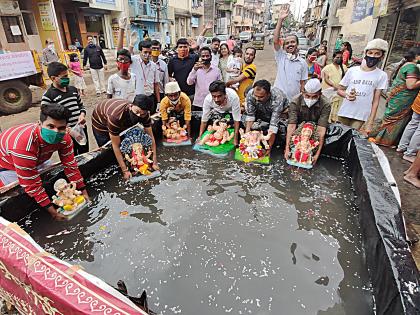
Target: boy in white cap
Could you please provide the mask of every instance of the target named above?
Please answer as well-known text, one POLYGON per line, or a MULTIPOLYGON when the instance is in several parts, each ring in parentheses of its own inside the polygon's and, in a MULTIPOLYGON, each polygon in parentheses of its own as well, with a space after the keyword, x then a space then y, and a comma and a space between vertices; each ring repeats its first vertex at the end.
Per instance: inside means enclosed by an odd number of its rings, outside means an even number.
POLYGON ((331 107, 329 100, 322 95, 322 87, 320 81, 317 79, 309 79, 304 87, 304 91, 291 102, 289 106, 289 112, 286 140, 286 145, 284 155, 285 159, 288 159, 290 154, 290 144, 291 138, 298 125, 304 122, 312 122, 316 123, 318 127, 317 129, 319 136, 319 146, 317 151, 313 158, 313 164, 315 164, 319 157, 323 146, 329 118, 331 107))
POLYGON ((191 128, 190 124, 191 118, 191 101, 189 97, 183 92, 181 92, 180 88, 177 82, 168 82, 165 86, 165 97, 161 101, 160 105, 160 109, 162 124, 165 125, 170 117, 176 117, 176 119, 180 121, 182 125, 186 124, 188 135, 192 134, 191 133, 191 128))
POLYGON ((377 111, 379 105, 381 90, 386 89, 388 85, 388 79, 386 73, 377 67, 378 63, 383 59, 388 49, 388 43, 382 39, 374 39, 368 43, 365 49, 365 56, 361 66, 357 67, 353 67, 349 69, 340 83, 340 87, 337 93, 344 98, 343 103, 338 113, 338 120, 342 123, 355 129, 359 130, 366 121, 363 132, 367 134, 371 131, 377 111))

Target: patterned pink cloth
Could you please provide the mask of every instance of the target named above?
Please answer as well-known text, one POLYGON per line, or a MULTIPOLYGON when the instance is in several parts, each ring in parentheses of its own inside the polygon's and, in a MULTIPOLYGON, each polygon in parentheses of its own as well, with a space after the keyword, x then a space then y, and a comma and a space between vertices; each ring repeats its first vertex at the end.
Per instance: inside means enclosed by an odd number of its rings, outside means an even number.
POLYGON ((14 305, 21 314, 43 315, 48 314, 102 314, 125 315, 147 315, 124 296, 99 279, 47 253, 27 234, 16 225, 0 217, 0 297, 14 305))

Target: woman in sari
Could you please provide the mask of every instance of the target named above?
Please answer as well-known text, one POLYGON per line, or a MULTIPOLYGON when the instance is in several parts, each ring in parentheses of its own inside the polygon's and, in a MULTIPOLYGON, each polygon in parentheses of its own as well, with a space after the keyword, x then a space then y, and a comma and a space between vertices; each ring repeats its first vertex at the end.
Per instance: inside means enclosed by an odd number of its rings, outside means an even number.
POLYGON ((382 120, 369 135, 371 140, 377 144, 387 146, 395 146, 398 142, 406 126, 410 120, 412 112, 411 105, 416 97, 420 89, 420 71, 417 65, 417 61, 420 61, 420 47, 415 47, 410 49, 404 57, 405 61, 399 69, 388 94, 386 109, 382 120))

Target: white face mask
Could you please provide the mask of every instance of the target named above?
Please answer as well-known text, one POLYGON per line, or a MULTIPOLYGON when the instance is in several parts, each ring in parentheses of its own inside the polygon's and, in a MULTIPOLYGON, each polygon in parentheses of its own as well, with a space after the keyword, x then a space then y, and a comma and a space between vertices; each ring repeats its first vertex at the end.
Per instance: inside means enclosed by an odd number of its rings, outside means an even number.
POLYGON ((312 99, 304 98, 304 101, 306 105, 310 108, 311 107, 316 103, 318 102, 318 99, 312 99))
POLYGON ((286 54, 288 59, 292 61, 296 59, 297 57, 297 55, 289 53, 286 54))
POLYGON ((48 47, 50 50, 54 50, 54 44, 49 44, 48 47))
POLYGON ((169 100, 172 105, 176 105, 178 103, 179 99, 178 97, 176 100, 173 100, 169 99, 169 100))

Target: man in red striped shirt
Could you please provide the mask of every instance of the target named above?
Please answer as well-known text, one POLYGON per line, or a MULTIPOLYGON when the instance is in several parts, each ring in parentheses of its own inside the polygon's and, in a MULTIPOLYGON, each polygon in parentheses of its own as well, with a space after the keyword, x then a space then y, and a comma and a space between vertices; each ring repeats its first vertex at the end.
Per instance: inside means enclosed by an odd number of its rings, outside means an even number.
POLYGON ((2 180, 0 187, 11 182, 4 182, 5 176, 1 176, 3 172, 15 173, 20 184, 28 195, 34 198, 41 207, 45 207, 55 220, 63 220, 65 217, 57 211, 43 187, 38 168, 41 164, 49 160, 54 152, 58 151, 59 156, 68 180, 77 183, 77 189, 82 190, 83 194, 88 201, 89 199, 85 185, 74 156, 73 143, 70 136, 66 131, 68 120, 70 116, 70 112, 65 107, 54 104, 45 104, 41 106, 40 123, 32 123, 15 126, 3 131, 0 135, 0 177, 2 180))

